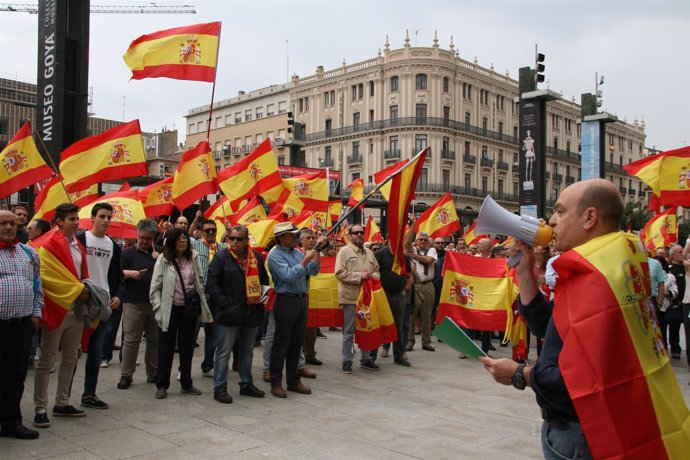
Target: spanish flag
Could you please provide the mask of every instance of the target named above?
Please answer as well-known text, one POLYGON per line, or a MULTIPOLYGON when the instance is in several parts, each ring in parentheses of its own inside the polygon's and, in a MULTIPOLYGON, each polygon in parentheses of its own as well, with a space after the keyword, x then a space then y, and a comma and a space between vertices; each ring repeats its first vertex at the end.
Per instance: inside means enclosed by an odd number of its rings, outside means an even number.
POLYGON ((653 306, 648 300, 651 293, 647 258, 642 241, 632 233, 616 232, 596 238, 561 255, 552 265, 559 275, 558 288, 555 292, 553 320, 563 345, 559 358, 559 367, 594 458, 687 459, 690 443, 690 415, 672 369, 667 350, 664 346, 653 306))
POLYGON ((40 271, 45 303, 43 314, 43 320, 49 330, 53 330, 59 326, 83 290, 82 279, 89 278, 86 256, 83 246, 77 243, 82 254, 81 271, 81 279, 79 277, 72 256, 69 242, 58 228, 55 227, 35 241, 31 242, 31 246, 37 250, 41 262, 40 271))
POLYGON ((271 209, 270 214, 282 214, 288 219, 292 219, 300 214, 305 208, 305 203, 300 199, 297 196, 284 182, 282 185, 277 185, 272 189, 261 194, 262 198, 272 200, 267 202, 271 209), (277 200, 275 197, 277 193, 277 200))
POLYGON ((402 169, 397 170, 392 179, 388 204, 389 244, 394 259, 392 271, 396 273, 401 274, 405 272, 404 249, 403 245, 404 241, 405 227, 407 220, 409 207, 414 195, 414 191, 422 169, 428 150, 428 146, 413 160, 402 169))
MULTIPOLYGON (((375 173, 374 174, 374 180, 377 185, 383 182, 386 178, 395 173, 403 167, 410 161, 408 158, 375 173)), ((380 188, 379 191, 388 202, 389 200, 392 183, 389 181, 380 188)))
POLYGON ((319 274, 315 276, 310 276, 309 281, 310 286, 308 299, 309 301, 308 310, 307 327, 335 327, 343 325, 343 317, 342 308, 339 303, 338 292, 338 283, 335 277, 335 257, 321 257, 321 262, 319 274))
POLYGON ((61 182, 61 177, 56 175, 45 184, 34 200, 34 206, 36 210, 33 219, 42 218, 52 222, 57 205, 64 203, 73 203, 80 207, 82 207, 98 197, 98 188, 97 184, 89 186, 86 190, 67 193, 64 186, 61 182))
POLYGON ((123 57, 125 62, 132 72, 132 79, 156 78, 161 77, 183 80, 191 80, 213 82, 215 78, 221 28, 221 22, 213 22, 163 30, 140 36, 132 42, 123 57))
POLYGON ((19 130, 0 153, 0 162, 3 166, 0 170, 0 200, 22 189, 32 185, 53 175, 53 171, 44 161, 37 149, 32 136, 30 122, 26 121, 19 130))
POLYGON ((201 141, 196 147, 184 153, 175 173, 172 186, 172 198, 175 205, 179 210, 184 210, 198 200, 206 195, 213 194, 217 192, 216 174, 215 163, 211 154, 211 147, 207 141, 201 141))
POLYGON ((443 270, 443 282, 436 320, 437 324, 447 316, 454 320, 459 326, 479 330, 506 330, 508 319, 508 312, 518 293, 517 287, 508 273, 505 259, 496 259, 475 257, 455 252, 447 252, 443 270))
POLYGON ((173 177, 167 178, 156 182, 140 190, 139 194, 143 207, 145 213, 147 217, 154 217, 171 214, 173 209, 172 191, 173 177))
POLYGON ((329 201, 329 219, 328 228, 332 227, 336 223, 337 223, 340 217, 342 209, 343 204, 341 200, 337 200, 335 201, 329 201))
POLYGON ((658 214, 661 212, 660 201, 658 196, 653 192, 652 192, 650 196, 647 208, 652 211, 656 214, 658 214))
POLYGON ((237 209, 241 202, 260 194, 269 205, 276 202, 285 189, 272 148, 270 138, 261 143, 251 154, 222 170, 218 174, 218 184, 223 193, 228 199, 233 209, 237 209))
POLYGON ((327 227, 326 214, 309 210, 305 208, 300 214, 288 220, 290 220, 298 229, 307 228, 314 230, 325 230, 327 227))
POLYGON ((204 218, 208 220, 212 220, 216 222, 218 234, 220 236, 225 229, 226 222, 230 223, 230 219, 233 214, 232 210, 225 196, 220 196, 204 213, 204 218))
POLYGON ((384 240, 379 227, 376 223, 371 215, 368 218, 367 223, 365 228, 364 239, 365 242, 377 242, 382 243, 384 240))
POLYGON ((690 146, 688 146, 644 158, 624 166, 627 172, 631 175, 637 177, 646 183, 658 197, 661 205, 670 206, 688 206, 690 202, 690 146))
POLYGON ((475 231, 476 221, 474 221, 467 230, 462 236, 463 240, 465 241, 467 245, 476 244, 480 239, 485 238, 489 238, 489 235, 485 234, 477 235, 475 231))
POLYGON ((269 218, 267 219, 247 225, 249 232, 249 243, 252 248, 262 251, 268 244, 273 237, 273 229, 280 221, 276 219, 269 218))
MULTIPOLYGON (((348 187, 348 189, 351 189, 351 194, 348 201, 348 206, 353 207, 362 200, 364 196, 363 187, 363 179, 360 178, 353 181, 348 187)), ((360 209, 364 208, 364 204, 360 205, 360 209)))
POLYGON ((449 191, 436 203, 425 211, 416 221, 414 229, 415 233, 424 232, 428 234, 431 238, 436 238, 451 235, 457 231, 461 231, 462 227, 458 218, 452 196, 449 191))
POLYGON ((382 344, 397 341, 397 331, 387 298, 379 279, 370 278, 362 282, 360 293, 356 306, 355 321, 355 341, 360 349, 367 350, 375 350, 382 344))
POLYGON ((235 214, 228 217, 232 225, 236 225, 238 224, 246 226, 267 219, 267 214, 262 204, 256 196, 251 199, 235 214))
POLYGON ((106 131, 100 134, 83 139, 73 144, 61 153, 60 171, 63 177, 67 191, 72 192, 85 189, 91 185, 107 181, 147 174, 146 158, 140 129, 139 120, 134 120, 106 131))
POLYGON ((678 241, 677 226, 677 207, 672 207, 660 214, 653 216, 645 225, 640 234, 640 237, 647 247, 653 251, 657 248, 669 246, 673 243, 678 241))
POLYGON ((107 235, 116 237, 137 239, 137 233, 136 228, 139 221, 147 218, 142 205, 139 199, 139 190, 131 190, 123 192, 116 192, 97 198, 79 211, 79 219, 80 228, 90 228, 92 224, 91 215, 91 210, 96 203, 105 202, 110 204, 113 208, 111 223, 107 231, 107 235))

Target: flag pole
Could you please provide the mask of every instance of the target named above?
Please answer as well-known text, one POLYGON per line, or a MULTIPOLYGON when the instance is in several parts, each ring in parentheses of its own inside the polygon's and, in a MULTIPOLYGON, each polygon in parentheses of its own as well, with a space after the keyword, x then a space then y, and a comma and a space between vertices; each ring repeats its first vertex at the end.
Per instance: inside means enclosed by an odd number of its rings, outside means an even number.
POLYGON ((70 203, 73 203, 70 194, 67 190, 60 172, 48 150, 40 135, 33 126, 33 132, 39 140, 40 143, 44 151, 45 155, 49 160, 53 168, 56 173, 63 188, 67 196, 70 203))
POLYGON ((217 47, 216 56, 216 65, 214 71, 214 76, 210 106, 209 117, 207 123, 207 137, 206 141, 210 143, 210 133, 212 117, 216 83, 217 78, 218 62, 220 42, 221 33, 222 29, 222 21, 219 26, 219 31, 217 47))

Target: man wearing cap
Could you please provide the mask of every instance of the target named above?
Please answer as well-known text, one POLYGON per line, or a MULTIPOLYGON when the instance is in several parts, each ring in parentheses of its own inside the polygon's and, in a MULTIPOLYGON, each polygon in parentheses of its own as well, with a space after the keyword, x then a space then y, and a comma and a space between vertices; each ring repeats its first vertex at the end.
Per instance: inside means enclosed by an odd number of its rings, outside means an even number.
POLYGON ((276 246, 270 253, 267 259, 269 269, 274 285, 276 299, 273 308, 275 323, 274 341, 270 357, 269 369, 270 373, 271 393, 277 397, 284 398, 288 396, 282 385, 282 371, 285 364, 287 390, 303 394, 311 394, 311 389, 302 384, 298 371, 298 364, 306 330, 307 314, 307 293, 309 289, 308 276, 318 275, 320 268, 320 257, 318 251, 312 249, 304 252, 294 249, 298 230, 292 223, 286 222, 275 225, 274 232, 276 246))

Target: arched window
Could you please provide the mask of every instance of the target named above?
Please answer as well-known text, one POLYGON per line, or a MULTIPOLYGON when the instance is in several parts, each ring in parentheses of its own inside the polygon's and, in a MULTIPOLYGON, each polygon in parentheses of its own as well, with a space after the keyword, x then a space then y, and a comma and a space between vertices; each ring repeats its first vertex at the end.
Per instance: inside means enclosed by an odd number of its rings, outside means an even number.
POLYGON ((425 74, 417 74, 415 79, 416 83, 416 90, 426 90, 427 88, 427 75, 425 74))
POLYGON ((398 92, 399 90, 399 77, 397 76, 393 76, 391 77, 390 78, 390 92, 398 92))

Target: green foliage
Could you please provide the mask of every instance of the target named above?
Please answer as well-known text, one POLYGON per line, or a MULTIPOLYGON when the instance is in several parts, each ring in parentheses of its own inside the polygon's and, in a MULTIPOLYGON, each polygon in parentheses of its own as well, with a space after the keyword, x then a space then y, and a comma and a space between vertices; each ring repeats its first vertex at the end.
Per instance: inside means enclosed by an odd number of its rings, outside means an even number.
POLYGON ((648 220, 652 217, 653 213, 647 209, 646 203, 642 201, 635 202, 630 202, 625 205, 624 213, 620 225, 623 230, 627 229, 629 219, 632 224, 632 229, 635 231, 640 231, 644 226, 648 220))

